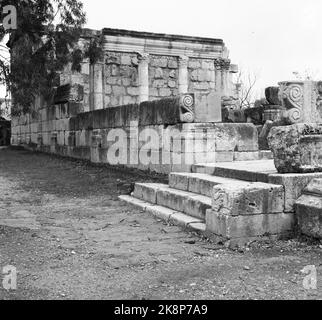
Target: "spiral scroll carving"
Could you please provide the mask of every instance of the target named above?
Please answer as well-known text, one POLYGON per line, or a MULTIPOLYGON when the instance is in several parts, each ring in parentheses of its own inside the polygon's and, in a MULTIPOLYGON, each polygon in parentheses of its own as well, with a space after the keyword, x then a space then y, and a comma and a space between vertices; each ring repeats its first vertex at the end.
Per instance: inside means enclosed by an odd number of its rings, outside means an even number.
POLYGON ((303 92, 301 87, 297 85, 296 85, 289 87, 289 100, 290 98, 291 102, 298 103, 300 102, 302 97, 303 97, 303 92))
POLYGON ((194 96, 189 94, 190 95, 186 94, 188 95, 183 95, 180 100, 180 118, 181 122, 189 123, 193 122, 195 117, 194 114, 194 96))
POLYGON ((288 118, 290 123, 293 124, 298 123, 301 119, 301 110, 300 110, 296 108, 291 108, 293 109, 288 110, 288 118))
POLYGON ((293 124, 300 122, 302 117, 303 101, 304 97, 303 86, 298 84, 288 84, 290 83, 286 84, 283 90, 283 94, 284 106, 288 109, 286 113, 286 119, 288 123, 293 124))

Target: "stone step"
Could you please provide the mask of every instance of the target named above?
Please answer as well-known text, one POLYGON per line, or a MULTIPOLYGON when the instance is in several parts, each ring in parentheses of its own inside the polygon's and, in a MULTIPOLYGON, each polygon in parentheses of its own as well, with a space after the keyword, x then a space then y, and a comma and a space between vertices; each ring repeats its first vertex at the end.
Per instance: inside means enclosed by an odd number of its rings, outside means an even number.
POLYGON ((205 220, 206 210, 211 208, 212 202, 211 198, 206 196, 186 191, 174 189, 164 184, 141 183, 137 183, 134 188, 133 197, 145 201, 149 203, 158 205, 172 209, 176 211, 181 212, 190 216, 201 219, 205 220))
POLYGON ((258 160, 254 161, 249 161, 229 162, 201 164, 197 164, 192 166, 192 173, 200 173, 212 175, 227 178, 233 179, 242 180, 253 182, 261 182, 268 183, 270 174, 276 174, 277 172, 273 160, 258 160))
POLYGON ((191 192, 198 194, 204 195, 211 198, 213 195, 213 187, 217 185, 224 184, 235 184, 241 186, 247 184, 248 182, 240 180, 220 177, 207 174, 199 173, 171 173, 169 176, 169 186, 174 189, 191 192))
POLYGON ((190 216, 162 206, 157 205, 138 199, 134 197, 125 195, 118 198, 146 212, 151 214, 156 217, 163 220, 168 223, 179 226, 186 229, 200 233, 206 232, 206 225, 204 220, 196 218, 190 216))
POLYGON ((297 219, 298 217, 298 226, 302 234, 318 239, 322 239, 322 179, 313 179, 304 190, 302 195, 298 198, 295 204, 297 219))
POLYGON ((322 199, 322 179, 316 178, 318 179, 314 179, 307 185, 308 186, 304 189, 303 194, 311 195, 312 196, 321 197, 322 199))
POLYGON ((229 215, 239 215, 237 214, 248 215, 279 213, 283 212, 285 203, 284 189, 282 185, 264 183, 260 182, 251 182, 214 176, 206 174, 176 173, 171 173, 169 177, 169 184, 171 188, 191 192, 198 194, 204 195, 212 199, 212 208, 217 211, 230 209, 229 215))

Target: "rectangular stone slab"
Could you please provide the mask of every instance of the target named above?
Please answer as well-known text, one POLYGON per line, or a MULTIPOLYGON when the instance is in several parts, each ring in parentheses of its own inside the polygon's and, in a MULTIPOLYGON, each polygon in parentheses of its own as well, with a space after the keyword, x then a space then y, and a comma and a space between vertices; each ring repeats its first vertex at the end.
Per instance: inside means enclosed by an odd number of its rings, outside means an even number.
POLYGON ((167 207, 172 209, 200 219, 205 219, 206 210, 211 208, 211 199, 208 197, 174 189, 168 188, 170 189, 165 189, 157 191, 157 204, 163 206, 167 207))
POLYGON ((213 187, 219 184, 247 184, 247 182, 222 177, 212 176, 208 174, 190 173, 171 173, 169 177, 169 184, 171 188, 187 191, 207 196, 212 198, 213 192, 213 187))
POLYGON ((280 185, 267 184, 258 182, 252 183, 245 183, 223 184, 213 187, 212 208, 216 213, 228 216, 237 216, 250 215, 267 214, 280 213, 284 211, 284 188, 280 185))
POLYGON ((311 181, 316 178, 322 178, 322 173, 312 173, 302 174, 273 174, 269 175, 269 183, 283 185, 285 190, 285 212, 295 212, 294 206, 296 201, 302 194, 304 190, 311 181))
POLYGON ((302 234, 318 239, 322 239, 322 196, 307 195, 303 195, 297 200, 295 205, 299 228, 302 234))
POLYGON ((133 194, 134 197, 148 202, 152 204, 156 204, 157 202, 157 191, 161 189, 166 189, 169 187, 168 186, 164 184, 140 183, 136 183, 135 186, 133 194))
POLYGON ((229 239, 249 237, 254 237, 268 235, 276 235, 292 231, 294 227, 294 214, 287 214, 283 213, 277 214, 265 214, 250 216, 236 216, 238 217, 229 216, 214 212, 213 210, 208 210, 206 216, 206 221, 207 231, 211 232, 219 236, 229 239))

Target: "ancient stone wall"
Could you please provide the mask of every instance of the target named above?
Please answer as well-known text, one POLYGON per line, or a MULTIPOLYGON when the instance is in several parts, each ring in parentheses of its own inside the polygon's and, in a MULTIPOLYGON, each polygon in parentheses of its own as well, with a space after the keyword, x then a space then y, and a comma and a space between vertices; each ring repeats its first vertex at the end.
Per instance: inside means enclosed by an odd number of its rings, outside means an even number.
POLYGON ((134 53, 106 52, 105 58, 104 75, 104 91, 105 95, 104 106, 106 108, 122 105, 139 103, 139 78, 138 71, 139 59, 138 54, 134 53))
MULTIPOLYGON (((104 58, 91 66, 88 59, 83 61, 81 73, 71 72, 71 66, 67 66, 61 76, 60 85, 77 83, 84 86, 84 111, 95 110, 171 97, 190 92, 194 92, 198 100, 206 105, 210 95, 216 94, 221 97, 226 96, 236 97, 236 90, 233 80, 233 74, 237 72, 236 66, 231 64, 228 56, 228 52, 222 40, 216 39, 190 37, 111 29, 106 29, 99 31, 85 30, 79 45, 80 49, 84 49, 89 43, 92 37, 100 35, 104 38, 103 44, 104 58)), ((212 118, 200 118, 200 122, 208 121, 213 122, 212 118)))
POLYGON ((83 107, 83 102, 75 102, 61 103, 41 109, 38 115, 27 115, 12 119, 12 145, 20 145, 37 150, 91 161, 95 163, 104 163, 114 165, 118 165, 163 173, 169 173, 173 171, 190 171, 193 164, 240 160, 254 156, 258 150, 258 139, 256 127, 251 124, 194 123, 194 112, 198 107, 193 94, 186 95, 130 105, 121 106, 86 112, 78 113, 83 107))
POLYGON ((178 95, 179 91, 179 83, 178 78, 179 74, 178 69, 178 57, 169 57, 165 56, 151 55, 150 59, 149 74, 149 100, 153 100, 168 97, 174 96, 178 95))
POLYGON ((234 95, 232 76, 237 68, 230 63, 227 50, 222 40, 150 33, 111 29, 99 31, 85 30, 79 44, 79 49, 84 50, 93 38, 98 36, 102 37, 103 58, 93 64, 86 58, 82 63, 80 72, 73 72, 70 64, 60 75, 60 85, 57 89, 54 101, 46 102, 40 97, 36 99, 33 115, 23 115, 13 119, 12 145, 21 145, 48 152, 104 163, 114 164, 108 157, 109 149, 115 145, 107 139, 114 129, 123 130, 125 136, 122 150, 139 158, 144 139, 149 131, 158 141, 151 144, 148 157, 159 161, 139 161, 133 164, 128 158, 122 164, 127 166, 167 173, 171 171, 188 171, 192 164, 219 161, 230 161, 251 157, 258 151, 258 138, 256 129, 254 125, 222 124, 221 110, 222 97, 234 95), (138 131, 138 137, 133 139, 130 133, 138 131), (169 143, 166 135, 173 130, 169 143), (124 141, 136 141, 135 146, 124 141))

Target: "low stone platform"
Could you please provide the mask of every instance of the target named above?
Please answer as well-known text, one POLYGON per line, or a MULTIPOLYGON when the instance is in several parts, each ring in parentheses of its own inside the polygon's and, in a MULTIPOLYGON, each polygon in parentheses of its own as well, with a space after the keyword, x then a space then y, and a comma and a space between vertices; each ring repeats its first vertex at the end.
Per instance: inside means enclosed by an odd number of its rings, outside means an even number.
MULTIPOLYGON (((318 178, 322 179, 322 173, 298 174, 278 174, 274 166, 273 160, 261 160, 259 161, 245 161, 194 165, 191 173, 170 173, 169 178, 169 185, 159 184, 136 184, 133 194, 129 196, 122 196, 121 199, 133 204, 154 215, 167 221, 202 233, 224 242, 230 247, 243 246, 251 241, 267 237, 272 238, 288 236, 295 231, 297 218, 295 211, 295 204, 301 195, 311 189, 307 189, 310 183, 318 178)), ((322 205, 322 192, 318 203, 322 205)), ((297 202, 297 206, 303 209, 301 202, 297 202)), ((309 212, 306 205, 305 209, 306 217, 309 212)))
POLYGON ((204 173, 221 177, 235 179, 244 180, 252 182, 261 182, 273 184, 283 185, 285 190, 285 212, 295 212, 295 207, 294 209, 295 202, 301 195, 306 186, 314 179, 318 178, 322 178, 322 173, 305 173, 279 174, 274 165, 274 160, 260 160, 258 161, 246 161, 208 164, 197 164, 192 167, 192 171, 198 173, 204 173))

